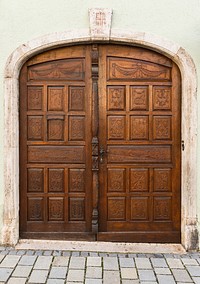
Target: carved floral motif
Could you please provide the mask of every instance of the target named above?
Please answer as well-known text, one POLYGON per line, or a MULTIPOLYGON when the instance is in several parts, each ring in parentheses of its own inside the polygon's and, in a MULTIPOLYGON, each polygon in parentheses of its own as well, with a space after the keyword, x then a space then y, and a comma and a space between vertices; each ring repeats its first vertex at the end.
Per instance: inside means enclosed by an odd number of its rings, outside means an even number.
POLYGON ((108 199, 108 220, 121 220, 125 219, 125 199, 117 199, 112 198, 108 199))
POLYGON ((110 116, 108 122, 109 135, 109 139, 124 139, 125 126, 125 122, 124 117, 114 117, 110 116))
POLYGON ((125 106, 124 89, 125 88, 116 87, 114 88, 109 88, 108 106, 108 109, 111 110, 115 110, 120 109, 118 110, 123 110, 125 106))
POLYGON ((49 220, 63 220, 64 215, 63 208, 63 199, 49 199, 49 220))

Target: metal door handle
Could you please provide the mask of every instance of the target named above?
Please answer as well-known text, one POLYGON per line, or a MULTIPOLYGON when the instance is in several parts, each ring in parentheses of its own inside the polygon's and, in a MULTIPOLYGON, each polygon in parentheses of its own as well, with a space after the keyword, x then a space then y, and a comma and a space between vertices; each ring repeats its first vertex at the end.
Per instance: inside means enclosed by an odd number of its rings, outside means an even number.
POLYGON ((100 163, 104 162, 103 161, 103 158, 105 151, 102 145, 101 144, 99 152, 100 156, 100 163))

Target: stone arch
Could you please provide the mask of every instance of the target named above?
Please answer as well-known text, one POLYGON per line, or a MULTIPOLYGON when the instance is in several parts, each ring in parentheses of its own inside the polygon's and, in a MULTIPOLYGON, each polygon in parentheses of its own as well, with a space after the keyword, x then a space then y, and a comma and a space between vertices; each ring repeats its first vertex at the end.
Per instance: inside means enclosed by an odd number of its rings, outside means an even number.
POLYGON ((197 164, 196 160, 197 140, 197 105, 196 90, 197 86, 195 65, 189 54, 181 47, 165 39, 146 33, 128 32, 124 30, 116 30, 111 28, 109 37, 99 36, 99 34, 92 34, 87 30, 76 30, 50 34, 30 41, 17 48, 9 57, 6 65, 4 79, 4 114, 5 118, 4 125, 4 187, 3 191, 4 199, 3 228, 1 238, 2 244, 17 244, 19 237, 19 129, 18 106, 18 99, 19 95, 18 80, 21 67, 28 59, 36 54, 52 48, 76 44, 89 43, 97 41, 102 43, 109 42, 118 44, 135 45, 154 50, 172 59, 178 66, 181 72, 182 80, 182 125, 181 134, 186 148, 182 152, 182 179, 181 194, 182 198, 181 203, 181 221, 182 225, 181 232, 181 240, 182 244, 187 250, 198 249, 197 210, 197 164))

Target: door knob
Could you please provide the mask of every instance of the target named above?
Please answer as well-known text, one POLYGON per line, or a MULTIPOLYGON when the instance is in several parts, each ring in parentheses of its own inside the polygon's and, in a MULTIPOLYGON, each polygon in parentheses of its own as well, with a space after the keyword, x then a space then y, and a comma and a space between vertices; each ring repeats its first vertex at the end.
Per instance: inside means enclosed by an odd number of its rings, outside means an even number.
POLYGON ((101 144, 99 152, 100 156, 100 163, 104 162, 103 161, 103 158, 105 151, 103 146, 101 144))

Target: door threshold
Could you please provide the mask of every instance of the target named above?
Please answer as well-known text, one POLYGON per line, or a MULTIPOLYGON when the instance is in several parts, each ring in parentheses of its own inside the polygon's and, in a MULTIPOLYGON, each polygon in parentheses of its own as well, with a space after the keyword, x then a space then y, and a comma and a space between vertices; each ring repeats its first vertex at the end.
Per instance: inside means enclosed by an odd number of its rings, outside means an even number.
POLYGON ((20 250, 50 250, 73 251, 77 251, 96 252, 119 253, 153 253, 151 254, 164 253, 183 254, 187 252, 181 244, 166 244, 144 243, 125 243, 119 242, 121 243, 111 242, 102 242, 74 241, 49 240, 20 239, 18 243, 15 247, 15 249, 20 250))

